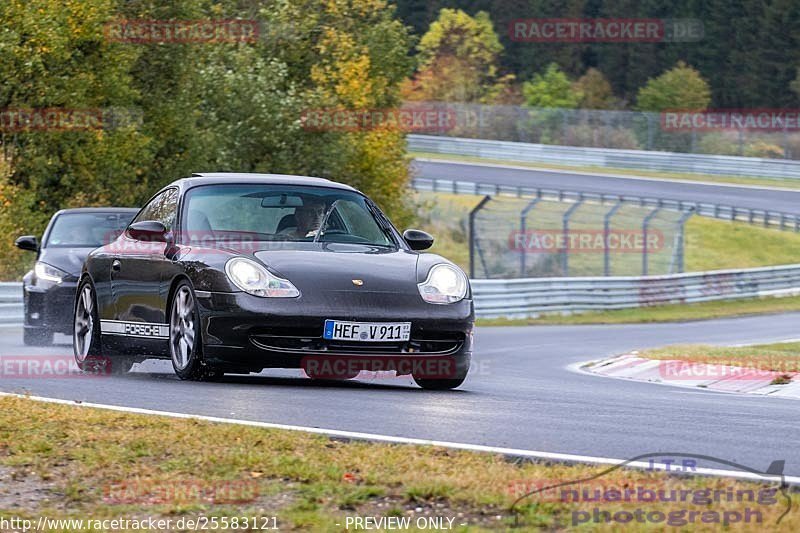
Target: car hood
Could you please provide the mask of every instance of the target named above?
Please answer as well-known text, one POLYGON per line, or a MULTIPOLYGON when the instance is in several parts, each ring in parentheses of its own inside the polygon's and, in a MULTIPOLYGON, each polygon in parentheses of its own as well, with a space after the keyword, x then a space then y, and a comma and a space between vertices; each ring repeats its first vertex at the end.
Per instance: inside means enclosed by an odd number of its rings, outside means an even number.
POLYGON ((55 247, 51 246, 42 249, 39 256, 38 260, 64 271, 73 276, 79 276, 83 265, 90 252, 96 248, 92 247, 55 247))
POLYGON ((327 243, 295 249, 260 250, 254 253, 255 257, 279 275, 289 280, 302 292, 306 289, 321 289, 326 291, 369 292, 394 292, 413 289, 417 282, 417 268, 418 254, 409 251, 362 245, 334 243, 327 243), (364 283, 359 285, 353 280, 359 280, 364 283))

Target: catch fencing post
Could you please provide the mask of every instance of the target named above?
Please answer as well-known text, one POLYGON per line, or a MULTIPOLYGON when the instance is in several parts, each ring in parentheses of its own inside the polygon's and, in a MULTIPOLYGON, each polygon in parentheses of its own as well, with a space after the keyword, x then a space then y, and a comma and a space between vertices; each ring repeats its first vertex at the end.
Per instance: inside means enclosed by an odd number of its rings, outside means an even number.
POLYGON ((468 220, 469 232, 469 262, 470 278, 475 279, 475 263, 474 259, 475 251, 475 217, 480 210, 491 200, 491 196, 487 195, 470 211, 468 220))
POLYGON ((659 206, 652 210, 644 219, 642 227, 643 239, 642 266, 642 276, 648 276, 648 226, 650 222, 660 211, 663 207, 659 206))
MULTIPOLYGON (((520 232, 524 240, 525 239, 526 227, 526 220, 529 213, 539 202, 541 198, 537 197, 527 204, 525 208, 521 211, 520 218, 520 232)), ((526 250, 524 246, 520 253, 520 277, 525 277, 526 271, 526 250)))
MULTIPOLYGON (((685 247, 684 239, 685 237, 685 223, 694 213, 694 208, 690 208, 689 210, 683 213, 677 224, 677 233, 676 238, 677 242, 676 245, 677 249, 676 253, 677 257, 677 273, 684 273, 685 247)), ((669 273, 673 273, 671 268, 669 273)))
POLYGON ((623 205, 623 200, 618 200, 616 204, 604 215, 604 276, 610 276, 610 252, 608 239, 610 230, 610 220, 623 205))
POLYGON ((562 222, 563 228, 564 243, 565 247, 562 257, 562 273, 565 277, 569 275, 569 262, 568 258, 569 250, 569 220, 572 215, 582 204, 584 200, 582 194, 581 194, 576 202, 564 213, 562 222))

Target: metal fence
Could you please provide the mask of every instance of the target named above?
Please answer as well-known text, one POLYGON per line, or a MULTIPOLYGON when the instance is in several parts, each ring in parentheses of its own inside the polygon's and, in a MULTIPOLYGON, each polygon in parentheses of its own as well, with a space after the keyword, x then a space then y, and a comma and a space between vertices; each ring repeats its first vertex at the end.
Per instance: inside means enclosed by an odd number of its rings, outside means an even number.
POLYGON ((658 207, 683 211, 691 210, 696 215, 732 221, 737 221, 785 230, 800 232, 800 216, 782 212, 733 206, 724 204, 685 201, 665 198, 654 198, 626 195, 591 193, 559 189, 492 184, 434 178, 416 178, 411 181, 411 185, 414 190, 458 194, 501 196, 508 196, 520 198, 540 198, 560 201, 589 200, 605 203, 623 201, 645 207, 658 207))
MULTIPOLYGON (((745 121, 741 126, 732 120, 725 129, 706 131, 696 127, 678 128, 670 127, 671 122, 655 112, 549 108, 536 108, 524 106, 474 104, 439 102, 408 102, 403 106, 409 109, 429 109, 448 118, 447 124, 428 131, 436 135, 547 145, 633 150, 757 157, 777 159, 800 159, 800 134, 790 120, 783 120, 778 129, 760 130, 745 121)), ((707 115, 710 119, 720 114, 712 112, 707 115)))
POLYGON ((512 318, 531 317, 547 313, 565 313, 612 310, 670 304, 680 304, 759 297, 800 295, 800 264, 774 267, 679 274, 664 276, 562 278, 542 278, 507 280, 472 280, 476 316, 483 318, 507 317, 512 318))
MULTIPOLYGON (((668 304, 679 304, 758 297, 800 295, 800 264, 762 268, 679 274, 664 276, 543 278, 504 280, 471 280, 476 313, 481 318, 507 317, 511 318, 530 317, 546 313, 566 313, 623 309, 668 304)), ((23 319, 21 283, 0 283, 0 325, 21 325, 23 319)))
POLYGON ((5 282, 0 284, 0 325, 21 325, 23 320, 22 283, 5 282))
POLYGON ((504 278, 670 274, 684 271, 684 224, 693 213, 691 209, 681 210, 659 206, 643 207, 637 202, 617 200, 607 202, 579 197, 559 201, 540 198, 522 199, 499 196, 485 196, 469 214, 470 277, 475 278, 504 278))
POLYGON ((418 178, 411 183, 414 190, 485 196, 480 200, 476 197, 474 207, 466 218, 466 236, 468 240, 470 278, 508 279, 532 277, 602 276, 625 276, 681 273, 684 269, 684 225, 693 214, 726 220, 731 220, 786 230, 800 231, 800 217, 791 214, 724 205, 632 196, 466 182, 440 179, 418 178))
POLYGON ((667 152, 576 147, 451 137, 424 135, 407 135, 409 151, 468 156, 507 161, 542 163, 562 165, 686 173, 783 179, 800 179, 800 161, 751 157, 742 157, 718 155, 704 155, 667 152))

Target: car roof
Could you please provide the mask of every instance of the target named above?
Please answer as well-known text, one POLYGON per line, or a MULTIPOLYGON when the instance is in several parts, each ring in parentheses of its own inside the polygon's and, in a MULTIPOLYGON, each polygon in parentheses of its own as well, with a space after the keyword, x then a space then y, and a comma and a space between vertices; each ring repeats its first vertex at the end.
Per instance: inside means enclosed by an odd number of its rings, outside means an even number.
POLYGON ((134 214, 138 212, 140 208, 136 207, 132 208, 124 207, 86 207, 82 208, 69 208, 60 210, 53 215, 54 216, 65 214, 86 213, 104 213, 113 214, 132 213, 134 214))
POLYGON ((351 186, 323 178, 305 176, 274 174, 252 173, 215 172, 213 173, 195 173, 190 177, 177 180, 165 188, 178 185, 185 189, 191 188, 202 185, 212 185, 233 183, 240 184, 274 184, 314 186, 354 191, 358 192, 351 186))

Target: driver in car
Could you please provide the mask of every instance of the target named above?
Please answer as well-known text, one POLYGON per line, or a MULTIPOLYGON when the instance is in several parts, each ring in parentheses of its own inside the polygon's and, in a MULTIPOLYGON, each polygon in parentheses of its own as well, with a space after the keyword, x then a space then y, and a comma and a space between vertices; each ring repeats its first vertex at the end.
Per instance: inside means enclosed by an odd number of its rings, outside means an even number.
POLYGON ((295 239, 301 239, 315 236, 320 227, 325 213, 325 203, 315 198, 308 198, 303 201, 303 206, 296 208, 294 215, 296 222, 296 227, 290 227, 281 231, 280 234, 295 239))

